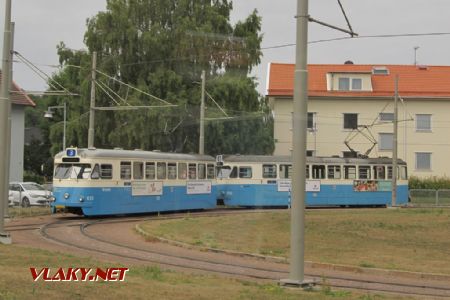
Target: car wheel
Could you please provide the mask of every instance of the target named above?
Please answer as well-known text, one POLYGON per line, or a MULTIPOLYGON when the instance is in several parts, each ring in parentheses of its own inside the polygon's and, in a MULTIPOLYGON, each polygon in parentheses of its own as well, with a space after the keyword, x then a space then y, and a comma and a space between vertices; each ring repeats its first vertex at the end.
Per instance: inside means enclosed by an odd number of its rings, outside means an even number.
POLYGON ((28 207, 30 206, 30 202, 28 198, 26 197, 25 196, 22 200, 22 207, 28 207))

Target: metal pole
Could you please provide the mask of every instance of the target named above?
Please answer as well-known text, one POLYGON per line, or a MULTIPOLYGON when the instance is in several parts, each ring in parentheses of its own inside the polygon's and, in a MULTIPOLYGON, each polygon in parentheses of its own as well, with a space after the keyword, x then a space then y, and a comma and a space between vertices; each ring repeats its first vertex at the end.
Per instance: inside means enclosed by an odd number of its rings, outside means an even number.
POLYGON ((292 191, 291 226, 291 239, 290 270, 289 279, 283 279, 280 283, 289 285, 300 286, 309 285, 311 282, 305 282, 304 277, 304 226, 305 210, 306 158, 307 125, 308 74, 307 71, 307 49, 308 27, 308 0, 298 0, 297 7, 297 17, 296 60, 294 86, 293 113, 293 150, 292 154, 293 166, 292 191))
MULTIPOLYGON (((7 156, 9 158, 6 162, 6 168, 5 172, 9 175, 7 178, 5 176, 5 186, 8 190, 8 196, 9 193, 10 169, 11 159, 11 126, 12 122, 11 117, 12 105, 11 100, 8 106, 8 115, 9 117, 7 121, 7 141, 10 141, 10 142, 5 145, 7 156)), ((15 22, 10 23, 11 29, 11 42, 10 47, 11 51, 10 52, 10 78, 8 88, 10 92, 12 90, 13 74, 13 61, 14 39, 14 34, 15 22)), ((5 218, 9 218, 8 200, 4 202, 4 212, 5 218)), ((11 94, 9 91, 9 95, 11 94)))
POLYGON ((0 106, 0 142, 4 147, 0 147, 0 243, 5 244, 11 244, 11 238, 9 234, 4 231, 4 207, 5 209, 4 201, 8 201, 9 188, 6 184, 9 180, 9 174, 7 168, 7 163, 10 159, 7 149, 6 145, 10 145, 10 141, 7 134, 9 117, 10 97, 9 89, 10 79, 11 33, 11 0, 5 0, 5 21, 3 47, 2 72, 0 106))
POLYGON ((94 107, 95 109, 95 89, 96 71, 96 67, 97 53, 93 51, 92 56, 92 61, 91 82, 91 88, 90 109, 89 123, 88 138, 88 148, 94 148, 94 130, 95 112, 94 107))
POLYGON ((392 204, 391 202, 392 207, 396 207, 397 191, 397 170, 398 148, 398 96, 399 98, 398 91, 398 85, 399 77, 397 74, 395 77, 395 88, 394 107, 393 138, 393 142, 392 165, 392 204))
POLYGON ((206 74, 204 69, 201 76, 202 80, 201 100, 200 115, 200 127, 199 146, 199 154, 203 155, 204 153, 204 125, 205 105, 205 88, 206 74))
POLYGON ((67 119, 66 108, 66 101, 64 101, 63 110, 64 110, 63 112, 64 116, 63 121, 63 151, 65 151, 66 147, 66 129, 67 119))

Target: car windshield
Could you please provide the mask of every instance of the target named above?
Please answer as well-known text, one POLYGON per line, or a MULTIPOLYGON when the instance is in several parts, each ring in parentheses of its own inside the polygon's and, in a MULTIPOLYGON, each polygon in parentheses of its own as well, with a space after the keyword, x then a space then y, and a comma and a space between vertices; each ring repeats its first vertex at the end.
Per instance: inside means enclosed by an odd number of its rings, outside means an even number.
POLYGON ((89 164, 67 164, 63 163, 65 164, 58 164, 55 169, 55 171, 54 178, 59 179, 87 179, 90 177, 91 169, 91 165, 89 164))
POLYGON ((26 183, 22 184, 22 185, 25 190, 34 191, 44 191, 45 189, 40 185, 33 183, 26 183))

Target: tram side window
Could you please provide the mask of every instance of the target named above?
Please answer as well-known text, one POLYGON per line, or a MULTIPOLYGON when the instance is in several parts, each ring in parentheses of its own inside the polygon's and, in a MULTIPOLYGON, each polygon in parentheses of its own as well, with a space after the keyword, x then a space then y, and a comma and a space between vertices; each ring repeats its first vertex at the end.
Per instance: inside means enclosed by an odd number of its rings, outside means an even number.
POLYGON ((206 165, 202 163, 200 164, 198 164, 198 179, 206 179, 206 165))
POLYGON ((385 174, 386 174, 385 170, 385 166, 374 166, 373 169, 374 175, 374 179, 383 180, 385 179, 385 174))
POLYGON ((356 166, 344 166, 344 175, 345 179, 356 179, 356 166))
POLYGON ((101 164, 100 167, 100 178, 103 179, 112 179, 113 175, 112 169, 112 165, 110 164, 101 164))
POLYGON ((197 179, 197 173, 196 175, 197 169, 197 168, 196 164, 190 164, 189 163, 188 168, 189 179, 197 179))
POLYGON ((280 178, 283 179, 290 179, 292 176, 292 165, 281 165, 279 166, 280 174, 280 178))
POLYGON ((120 171, 121 177, 119 178, 127 180, 131 179, 131 162, 121 162, 120 165, 120 171))
POLYGON ((236 166, 234 167, 233 168, 230 174, 229 178, 238 178, 238 170, 236 166))
POLYGON ((153 162, 146 162, 145 165, 145 178, 147 179, 154 180, 155 178, 155 163, 153 162))
POLYGON ((210 179, 214 179, 215 177, 215 169, 214 164, 207 164, 207 178, 210 179))
POLYGON ((313 165, 312 168, 312 178, 315 179, 325 179, 325 166, 323 165, 313 165))
POLYGON ((306 165, 306 179, 310 179, 310 165, 306 165))
POLYGON ((100 175, 99 174, 99 165, 97 164, 96 163, 92 171, 91 175, 91 179, 99 179, 100 175))
POLYGON ((239 167, 239 178, 252 178, 252 168, 250 167, 239 167))
POLYGON ((387 169, 387 179, 392 179, 393 175, 393 170, 392 166, 388 166, 387 169))
POLYGON ((166 163, 164 162, 158 162, 157 165, 157 179, 166 179, 166 163))
POLYGON ((167 167, 167 171, 168 179, 176 179, 177 177, 177 167, 176 163, 168 163, 167 167))
POLYGON ((328 168, 328 179, 341 179, 341 166, 337 165, 329 165, 328 168))
POLYGON ((185 163, 179 163, 178 166, 178 178, 181 179, 186 179, 187 177, 187 164, 185 163))
POLYGON ((141 162, 133 162, 133 179, 143 179, 143 167, 145 165, 141 162))
POLYGON ((403 180, 407 180, 408 176, 407 178, 407 167, 403 166, 401 167, 400 168, 400 178, 403 180))
POLYGON ((359 179, 371 179, 370 168, 370 166, 360 166, 358 167, 359 175, 359 179))
POLYGON ((276 165, 272 164, 265 164, 262 166, 263 170, 263 178, 277 178, 277 172, 276 165))

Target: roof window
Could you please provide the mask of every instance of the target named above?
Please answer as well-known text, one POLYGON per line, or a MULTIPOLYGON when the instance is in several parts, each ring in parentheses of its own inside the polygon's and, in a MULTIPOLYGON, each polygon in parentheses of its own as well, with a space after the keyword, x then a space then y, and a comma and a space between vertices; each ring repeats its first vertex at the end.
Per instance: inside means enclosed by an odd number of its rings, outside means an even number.
POLYGON ((373 67, 372 72, 373 75, 389 75, 389 71, 386 67, 382 66, 380 67, 373 67))

